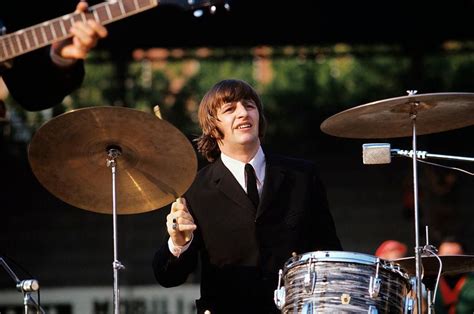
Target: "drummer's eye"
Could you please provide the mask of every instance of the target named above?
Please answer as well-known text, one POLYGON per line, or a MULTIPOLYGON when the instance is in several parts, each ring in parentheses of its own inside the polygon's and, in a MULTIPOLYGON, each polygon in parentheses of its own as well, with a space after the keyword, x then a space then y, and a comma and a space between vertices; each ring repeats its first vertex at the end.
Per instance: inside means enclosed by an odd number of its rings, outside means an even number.
POLYGON ((222 107, 221 112, 222 113, 228 113, 232 111, 233 107, 233 106, 229 104, 230 105, 226 105, 222 107))

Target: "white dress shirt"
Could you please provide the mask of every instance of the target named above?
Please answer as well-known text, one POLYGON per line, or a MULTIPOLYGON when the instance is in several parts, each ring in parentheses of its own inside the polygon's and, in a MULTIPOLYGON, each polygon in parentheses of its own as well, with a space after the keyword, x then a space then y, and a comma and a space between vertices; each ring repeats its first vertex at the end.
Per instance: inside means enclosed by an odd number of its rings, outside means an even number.
MULTIPOLYGON (((245 174, 245 163, 234 159, 228 156, 221 152, 221 159, 223 163, 229 170, 233 175, 244 190, 247 193, 246 179, 245 174)), ((261 196, 265 174, 265 164, 266 166, 265 157, 263 151, 260 146, 256 154, 249 162, 253 167, 255 171, 257 180, 257 187, 260 198, 261 196)))

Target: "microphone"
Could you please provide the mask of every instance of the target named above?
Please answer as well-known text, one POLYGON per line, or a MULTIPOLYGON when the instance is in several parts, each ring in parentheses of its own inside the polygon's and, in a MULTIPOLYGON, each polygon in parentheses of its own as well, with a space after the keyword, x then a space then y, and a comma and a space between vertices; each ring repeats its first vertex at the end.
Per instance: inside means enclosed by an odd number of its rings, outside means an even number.
POLYGON ((363 164, 387 164, 391 162, 391 147, 389 143, 371 143, 362 145, 363 149, 363 164))
POLYGON ((38 291, 39 289, 39 284, 37 280, 33 279, 29 279, 27 280, 23 280, 18 282, 16 286, 17 290, 24 293, 25 292, 31 292, 38 291))
MULTIPOLYGON (((388 143, 370 143, 366 144, 363 144, 363 164, 387 164, 391 163, 391 157, 406 157, 413 158, 413 150, 409 150, 391 149, 391 145, 388 143)), ((417 151, 417 159, 426 159, 430 155, 425 151, 417 151)))

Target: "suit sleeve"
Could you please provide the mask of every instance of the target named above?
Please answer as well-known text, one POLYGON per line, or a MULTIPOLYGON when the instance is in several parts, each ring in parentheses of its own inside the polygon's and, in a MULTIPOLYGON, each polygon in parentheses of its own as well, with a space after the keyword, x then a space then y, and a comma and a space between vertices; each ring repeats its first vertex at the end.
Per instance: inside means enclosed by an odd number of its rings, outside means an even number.
POLYGON ((53 107, 61 103, 65 97, 82 85, 85 73, 83 60, 78 60, 73 65, 66 67, 61 67, 57 65, 51 60, 50 53, 50 46, 31 52, 19 57, 15 58, 11 67, 4 72, 3 78, 12 97, 25 109, 31 111, 37 111, 53 107))
POLYGON ((178 257, 175 257, 168 249, 167 241, 156 251, 153 260, 153 269, 155 277, 158 283, 164 287, 174 287, 183 284, 187 279, 190 273, 194 271, 197 263, 197 252, 193 243, 190 246, 185 252, 178 257))

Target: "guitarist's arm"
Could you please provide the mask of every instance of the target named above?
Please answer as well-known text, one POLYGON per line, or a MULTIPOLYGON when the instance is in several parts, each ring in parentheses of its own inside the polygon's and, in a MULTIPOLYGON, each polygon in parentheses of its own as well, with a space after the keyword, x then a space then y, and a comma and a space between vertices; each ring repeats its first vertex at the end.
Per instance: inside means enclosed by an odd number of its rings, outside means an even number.
MULTIPOLYGON (((93 20, 85 22, 76 22, 71 29, 73 37, 44 48, 25 54, 14 59, 12 67, 4 71, 3 78, 13 98, 25 109, 33 111, 49 108, 61 103, 64 98, 81 85, 84 77, 84 69, 83 60, 91 49, 96 45, 98 40, 106 36, 107 32, 103 26, 93 20)), ((80 2, 77 6, 76 11, 85 11, 88 3, 80 2)))

